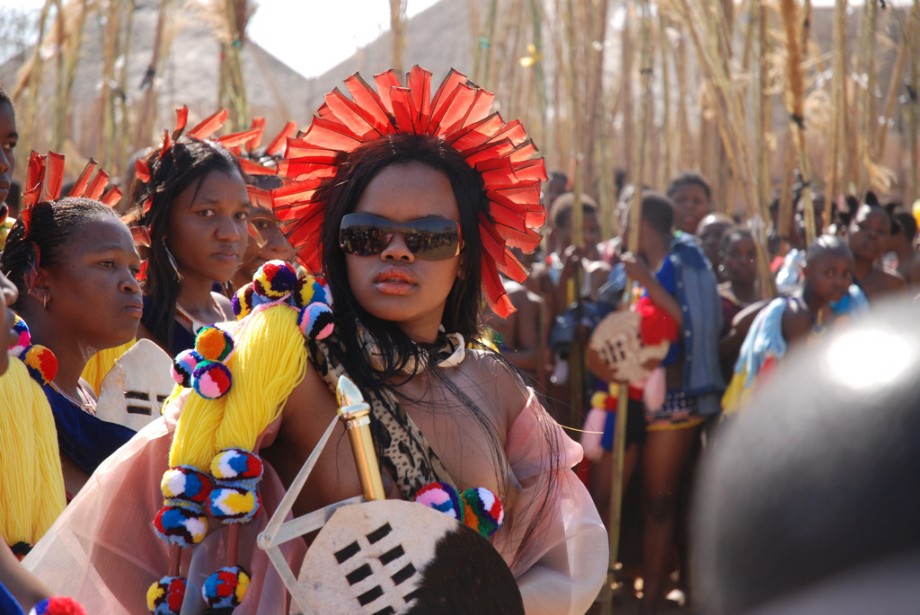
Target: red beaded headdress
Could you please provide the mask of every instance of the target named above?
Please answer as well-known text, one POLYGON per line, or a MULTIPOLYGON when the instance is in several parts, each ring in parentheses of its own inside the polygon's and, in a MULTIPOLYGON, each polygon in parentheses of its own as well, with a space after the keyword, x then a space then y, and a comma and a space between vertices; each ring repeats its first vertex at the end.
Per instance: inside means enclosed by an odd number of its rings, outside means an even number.
POLYGON ((376 92, 357 73, 344 81, 351 100, 336 88, 329 93, 305 134, 299 138, 289 139, 286 158, 277 165, 279 174, 298 181, 271 192, 277 217, 287 223, 288 238, 298 251, 298 257, 309 270, 319 272, 322 266, 321 234, 327 203, 317 193, 318 188, 335 176, 339 165, 337 157, 391 134, 416 134, 437 137, 460 153, 469 165, 481 174, 489 204, 489 214, 479 213, 479 227, 483 245, 482 270, 484 293, 493 310, 502 318, 515 311, 501 284, 500 272, 521 283, 526 277, 526 268, 511 254, 511 247, 533 252, 541 240, 539 230, 545 220, 545 212, 540 202, 541 183, 546 177, 543 161, 519 121, 505 122, 497 112, 491 112, 494 96, 453 69, 431 97, 431 72, 416 66, 408 73, 407 86, 402 86, 393 69, 375 76, 376 92))

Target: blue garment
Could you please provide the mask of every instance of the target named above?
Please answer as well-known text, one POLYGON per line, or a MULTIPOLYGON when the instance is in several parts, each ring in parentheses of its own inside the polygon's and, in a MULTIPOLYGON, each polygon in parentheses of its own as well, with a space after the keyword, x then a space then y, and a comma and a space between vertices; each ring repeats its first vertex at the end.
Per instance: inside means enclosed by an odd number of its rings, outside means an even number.
MULTIPOLYGON (((677 274, 675 266, 670 258, 666 258, 656 273, 657 280, 668 293, 673 296, 677 297, 677 274)), ((661 366, 667 366, 673 364, 678 361, 683 350, 681 339, 679 338, 670 344, 667 353, 661 362, 661 366)))
POLYGON ((722 326, 722 313, 720 297, 717 290, 717 282, 707 259, 693 236, 685 233, 672 238, 668 259, 673 266, 676 276, 676 297, 682 311, 684 358, 683 393, 698 399, 699 413, 704 416, 717 414, 721 408, 721 396, 725 386, 720 367, 718 350, 719 338, 722 326))
POLYGON ((12 596, 3 584, 4 583, 0 583, 0 615, 24 615, 24 611, 16 600, 12 596))
MULTIPOLYGON (((168 352, 172 358, 184 350, 195 348, 195 335, 177 323, 174 323, 172 339, 169 342, 168 352)), ((153 331, 154 316, 158 307, 153 305, 151 297, 145 295, 143 298, 143 309, 141 322, 148 330, 153 331)))
POLYGON ((104 421, 84 411, 49 385, 45 385, 43 389, 52 409, 61 453, 69 458, 84 472, 88 475, 92 474, 99 464, 133 436, 135 432, 129 428, 121 425, 104 421))

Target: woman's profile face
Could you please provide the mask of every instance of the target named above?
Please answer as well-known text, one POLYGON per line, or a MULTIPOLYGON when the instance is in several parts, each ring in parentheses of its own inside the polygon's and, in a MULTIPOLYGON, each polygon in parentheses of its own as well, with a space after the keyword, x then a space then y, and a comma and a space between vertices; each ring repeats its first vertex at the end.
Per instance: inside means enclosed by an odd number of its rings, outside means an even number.
POLYGON ((233 277, 242 262, 248 242, 248 224, 250 205, 245 183, 238 172, 229 174, 221 171, 212 171, 183 190, 172 203, 166 241, 183 277, 193 277, 225 283, 233 277))
POLYGON ((59 247, 58 264, 44 271, 49 297, 47 308, 49 315, 80 342, 97 349, 114 347, 129 341, 135 337, 143 309, 140 286, 136 278, 140 267, 140 260, 130 232, 126 225, 117 218, 109 216, 98 216, 87 221, 59 247))
MULTIPOLYGON (((346 266, 351 290, 361 307, 375 317, 395 323, 411 338, 417 341, 430 342, 434 340, 441 322, 447 298, 458 276, 462 254, 439 260, 428 260, 418 257, 410 250, 402 233, 397 232, 379 254, 364 256, 346 253, 346 266)), ((367 213, 402 224, 430 217, 445 219, 459 224, 459 210, 449 179, 445 174, 422 163, 412 162, 407 164, 396 164, 385 168, 370 182, 360 197, 354 213, 367 213)))

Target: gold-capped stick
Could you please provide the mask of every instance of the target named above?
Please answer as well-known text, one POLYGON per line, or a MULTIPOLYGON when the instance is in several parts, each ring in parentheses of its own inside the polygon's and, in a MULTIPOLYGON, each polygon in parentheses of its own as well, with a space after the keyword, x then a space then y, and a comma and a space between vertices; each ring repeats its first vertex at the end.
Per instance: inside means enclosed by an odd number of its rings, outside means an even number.
POLYGON ((338 415, 345 425, 352 448, 364 498, 369 501, 386 499, 383 487, 381 475, 370 431, 370 406, 364 399, 360 390, 348 376, 342 376, 338 379, 336 394, 338 405, 338 415))

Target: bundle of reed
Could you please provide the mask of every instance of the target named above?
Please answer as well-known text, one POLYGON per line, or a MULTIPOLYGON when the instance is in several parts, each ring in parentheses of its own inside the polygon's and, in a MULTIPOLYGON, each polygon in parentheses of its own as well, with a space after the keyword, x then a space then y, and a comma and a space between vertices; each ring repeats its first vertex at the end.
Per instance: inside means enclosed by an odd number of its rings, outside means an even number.
MULTIPOLYGON (((748 122, 741 94, 735 83, 745 81, 737 75, 733 75, 721 56, 727 31, 723 22, 723 11, 714 7, 713 2, 699 3, 686 0, 662 0, 661 8, 667 10, 673 20, 682 24, 692 40, 704 79, 704 86, 713 103, 715 117, 722 144, 725 150, 729 168, 738 182, 746 201, 749 217, 754 220, 769 220, 767 203, 761 200, 754 160, 749 147, 750 137, 746 129, 748 122)), ((776 292, 763 240, 757 242, 759 279, 764 294, 769 295, 776 292)))
POLYGON ((120 140, 116 132, 116 96, 117 90, 116 61, 121 54, 122 44, 122 30, 121 26, 123 4, 122 0, 108 0, 108 2, 100 5, 100 9, 106 13, 106 19, 103 34, 103 67, 101 101, 101 122, 102 130, 100 136, 101 142, 96 151, 107 169, 116 174, 121 173, 123 161, 123 152, 118 147, 120 140))
POLYGON ((900 23, 901 37, 897 46, 897 53, 894 67, 885 98, 882 116, 879 121, 880 125, 873 151, 873 159, 879 160, 883 157, 889 125, 894 116, 894 106, 905 84, 903 80, 907 57, 914 43, 914 39, 920 32, 920 1, 915 1, 905 23, 900 23))
POLYGON ((834 11, 832 65, 833 71, 831 83, 832 93, 832 109, 831 131, 829 140, 831 154, 828 161, 826 173, 826 188, 834 199, 847 190, 843 179, 848 173, 850 166, 848 139, 848 127, 849 109, 847 91, 848 80, 847 73, 847 32, 846 28, 847 0, 836 0, 834 11))
POLYGON ((870 147, 875 141, 876 114, 875 109, 876 70, 875 59, 875 39, 877 28, 878 9, 876 0, 869 0, 864 3, 864 13, 862 34, 859 53, 860 65, 860 73, 865 76, 865 86, 861 100, 859 128, 857 135, 857 145, 860 163, 858 170, 859 183, 858 188, 859 193, 864 192, 870 185, 869 171, 872 162, 870 147))
MULTIPOLYGON (((909 83, 907 90, 907 97, 908 103, 907 108, 909 129, 908 134, 908 143, 910 151, 910 199, 920 199, 920 147, 918 147, 918 135, 920 135, 920 37, 916 36, 908 40, 912 47, 911 60, 911 67, 909 83)), ((920 0, 914 0, 914 9, 911 14, 911 18, 914 22, 914 32, 920 32, 920 12, 917 8, 920 4, 920 0)))
POLYGON ((157 76, 161 74, 163 67, 169 56, 169 50, 174 30, 168 27, 170 10, 173 0, 161 0, 159 8, 151 54, 151 58, 140 86, 144 94, 137 113, 132 148, 136 151, 149 145, 150 139, 154 126, 158 126, 157 109, 157 76))
POLYGON ((780 0, 780 12, 786 39, 786 76, 785 101, 790 123, 790 133, 797 157, 801 186, 800 201, 803 207, 805 218, 806 245, 810 245, 816 236, 813 196, 813 189, 811 183, 811 165, 805 145, 805 133, 806 123, 804 102, 805 100, 803 67, 804 55, 801 24, 807 22, 807 17, 803 20, 800 16, 795 0, 780 0))
POLYGON ((40 44, 53 44, 58 50, 56 58, 56 83, 51 114, 51 148, 57 151, 62 151, 69 132, 67 121, 69 116, 71 97, 77 62, 79 58, 82 44, 84 24, 88 8, 86 0, 75 1, 65 8, 60 0, 55 0, 57 15, 52 41, 41 41, 40 44))
MULTIPOLYGON (((13 87, 10 92, 10 96, 15 101, 17 110, 17 127, 20 134, 20 140, 31 144, 31 148, 40 149, 40 145, 36 138, 38 123, 38 103, 41 86, 44 63, 41 51, 42 47, 41 43, 45 38, 49 15, 56 0, 46 0, 39 14, 37 40, 30 57, 19 70, 13 87)), ((16 151, 17 165, 21 168, 27 167, 29 148, 22 147, 16 151)))
POLYGON ((245 32, 250 16, 247 0, 223 0, 221 5, 224 21, 223 28, 216 31, 221 42, 221 75, 218 97, 218 107, 226 106, 229 111, 229 124, 233 130, 241 130, 249 125, 250 117, 243 73, 241 52, 245 41, 245 32))

